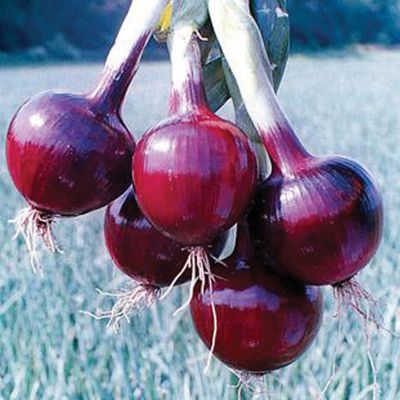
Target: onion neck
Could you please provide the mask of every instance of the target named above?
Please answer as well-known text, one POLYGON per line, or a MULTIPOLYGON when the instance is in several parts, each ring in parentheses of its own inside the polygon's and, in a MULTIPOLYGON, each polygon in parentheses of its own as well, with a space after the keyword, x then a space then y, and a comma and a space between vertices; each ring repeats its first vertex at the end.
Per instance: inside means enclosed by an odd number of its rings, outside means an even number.
POLYGON ((169 0, 133 0, 133 1, 118 34, 115 42, 107 58, 101 78, 97 85, 88 97, 92 99, 97 107, 105 112, 119 112, 131 82, 137 71, 145 48, 150 39, 162 12, 169 0))
POLYGON ((170 97, 169 115, 193 113, 208 110, 202 76, 201 55, 197 39, 191 26, 187 25, 178 27, 171 32, 169 40, 169 45, 172 68, 172 85, 170 97))
POLYGON ((303 163, 309 155, 296 136, 284 112, 279 104, 271 82, 271 69, 262 38, 254 19, 250 15, 247 0, 208 0, 209 10, 212 22, 223 52, 235 78, 248 113, 262 140, 271 160, 273 172, 278 172, 285 175, 291 175, 299 165, 303 163))

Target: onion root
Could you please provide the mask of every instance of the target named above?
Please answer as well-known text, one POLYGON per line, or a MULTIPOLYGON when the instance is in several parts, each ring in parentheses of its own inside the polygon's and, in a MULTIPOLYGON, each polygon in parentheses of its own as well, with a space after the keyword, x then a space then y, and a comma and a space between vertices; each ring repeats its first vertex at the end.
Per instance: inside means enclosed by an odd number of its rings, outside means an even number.
POLYGON ((158 300, 160 293, 160 289, 152 285, 140 284, 131 289, 125 289, 115 293, 105 292, 99 289, 96 291, 102 296, 116 298, 117 300, 110 310, 98 310, 94 313, 83 311, 81 313, 88 315, 97 320, 107 319, 108 323, 107 326, 112 328, 117 333, 119 332, 122 320, 125 320, 129 325, 132 314, 139 312, 142 308, 149 308, 158 300))
POLYGON ((367 290, 363 288, 355 278, 353 278, 342 283, 333 286, 334 297, 337 301, 337 314, 338 318, 341 318, 341 309, 343 306, 348 307, 354 310, 361 320, 362 328, 367 355, 370 365, 373 379, 372 390, 373 400, 377 400, 379 397, 379 386, 375 361, 372 354, 370 324, 371 322, 375 326, 377 330, 382 329, 386 330, 383 326, 383 319, 379 309, 379 304, 367 290))
POLYGON ((16 231, 14 238, 15 240, 18 236, 22 235, 26 244, 30 258, 30 261, 32 269, 35 274, 42 269, 38 254, 37 245, 37 239, 41 238, 49 251, 53 253, 62 253, 61 249, 58 245, 55 239, 52 228, 54 221, 54 215, 41 211, 31 207, 26 207, 19 212, 15 218, 9 221, 11 223, 15 225, 16 231))
POLYGON ((264 375, 258 375, 241 371, 231 369, 231 372, 236 376, 238 380, 237 384, 232 387, 237 389, 237 399, 240 400, 242 399, 242 395, 244 390, 247 392, 251 393, 251 395, 258 396, 262 395, 266 398, 270 398, 270 394, 268 390, 265 385, 264 375))
POLYGON ((201 286, 201 294, 204 295, 207 287, 210 292, 210 300, 213 318, 213 323, 214 327, 213 331, 212 342, 204 372, 206 374, 210 366, 215 347, 218 328, 218 322, 215 304, 213 297, 213 286, 217 277, 211 270, 211 266, 208 253, 203 247, 199 246, 195 247, 188 247, 187 250, 189 253, 187 260, 182 269, 177 275, 161 298, 161 300, 165 299, 170 293, 182 275, 189 270, 191 271, 191 279, 188 300, 174 312, 174 317, 189 306, 193 298, 195 285, 199 282, 201 286))

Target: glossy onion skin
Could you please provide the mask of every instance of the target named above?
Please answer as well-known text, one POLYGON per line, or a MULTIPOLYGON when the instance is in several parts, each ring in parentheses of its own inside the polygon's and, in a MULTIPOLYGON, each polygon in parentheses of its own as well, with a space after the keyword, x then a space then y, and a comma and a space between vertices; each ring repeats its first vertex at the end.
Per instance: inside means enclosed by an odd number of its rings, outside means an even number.
MULTIPOLYGON (((133 190, 131 188, 106 208, 104 230, 104 235, 107 248, 116 266, 127 275, 139 283, 161 287, 169 285, 182 268, 187 258, 187 252, 183 251, 182 246, 164 236, 155 229, 144 216, 137 205, 133 190)), ((188 272, 178 283, 182 283, 191 279, 188 272)))
POLYGON ((231 227, 243 214, 254 192, 256 176, 256 159, 244 134, 234 125, 215 116, 204 107, 193 114, 185 114, 170 118, 146 133, 138 144, 133 160, 133 176, 139 205, 144 213, 155 226, 166 235, 185 245, 201 245, 209 242, 214 238, 231 227))
POLYGON ((320 159, 310 157, 290 176, 274 173, 262 184, 256 195, 255 204, 250 215, 251 229, 257 241, 257 246, 266 263, 274 268, 276 272, 289 276, 304 283, 317 285, 338 284, 351 278, 367 264, 378 248, 382 234, 383 215, 382 200, 370 175, 360 166, 350 159, 339 157, 320 159))
MULTIPOLYGON (((224 269, 216 273, 224 279, 218 279, 214 287, 213 297, 217 314, 218 328, 214 356, 233 369, 255 374, 263 374, 286 366, 293 362, 304 353, 316 337, 322 318, 323 301, 322 294, 318 287, 307 286, 287 280, 272 274, 252 263, 251 265, 235 271, 224 269)), ((196 331, 210 350, 213 330, 213 321, 209 288, 202 296, 200 286, 196 285, 194 296, 191 303, 191 314, 196 331)))
POLYGON ((134 146, 134 141, 121 120, 117 112, 106 112, 96 108, 94 101, 82 96, 47 92, 34 97, 22 106, 12 120, 8 132, 6 144, 6 153, 9 172, 16 187, 32 207, 51 214, 66 216, 76 216, 104 206, 122 194, 131 185, 131 171, 130 167, 134 146))
MULTIPOLYGON (((129 188, 123 195, 108 206, 105 214, 104 235, 107 248, 116 266, 127 275, 139 283, 160 287, 169 286, 183 267, 188 257, 188 252, 179 244, 166 237, 154 228, 140 210, 137 204, 133 190, 129 188)), ((217 241, 210 250, 215 251, 224 246, 226 239, 225 234, 217 241)), ((177 283, 179 284, 189 281, 192 273, 189 269, 177 283)))

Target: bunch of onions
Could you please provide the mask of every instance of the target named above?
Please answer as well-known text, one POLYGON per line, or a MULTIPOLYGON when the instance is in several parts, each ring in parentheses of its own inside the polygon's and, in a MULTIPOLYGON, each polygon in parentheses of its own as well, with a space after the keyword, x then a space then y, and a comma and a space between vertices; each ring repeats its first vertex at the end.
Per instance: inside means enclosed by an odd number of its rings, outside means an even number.
MULTIPOLYGON (((208 244, 231 227, 239 220, 246 209, 254 192, 256 176, 256 160, 247 138, 235 125, 218 117, 212 113, 206 102, 203 86, 201 60, 196 30, 196 18, 192 20, 191 16, 197 14, 188 12, 184 9, 173 9, 180 13, 179 24, 173 25, 169 38, 172 67, 172 85, 169 117, 148 131, 138 143, 133 159, 133 179, 138 203, 144 214, 155 227, 166 236, 186 247, 190 252, 186 267, 192 271, 192 290, 197 280, 211 285, 214 280, 207 251, 208 244)), ((193 6, 192 11, 198 7, 198 2, 188 2, 189 7, 193 6)))
POLYGON ((191 305, 191 313, 194 326, 200 337, 213 354, 236 372, 242 381, 259 376, 288 365, 300 357, 312 343, 319 329, 323 312, 323 300, 321 290, 315 286, 307 286, 278 276, 267 271, 268 267, 257 259, 246 218, 238 225, 235 251, 224 261, 227 267, 219 266, 214 270, 218 277, 211 291, 208 286, 204 292, 200 284, 196 285, 191 305), (217 331, 213 330, 214 320, 213 312, 217 315, 217 331), (214 311, 211 304, 215 305, 214 311))
POLYGON ((40 265, 36 252, 36 237, 41 236, 47 245, 53 252, 57 249, 51 231, 51 224, 55 216, 77 216, 102 207, 121 195, 131 185, 131 160, 135 145, 133 139, 120 116, 121 106, 130 83, 136 73, 143 51, 168 0, 153 0, 149 3, 142 0, 134 0, 106 62, 105 67, 97 85, 88 95, 47 92, 37 95, 22 105, 13 118, 9 127, 6 143, 6 153, 9 172, 16 187, 30 206, 21 212, 15 220, 19 232, 23 234, 30 253, 32 266, 35 271, 40 265))
MULTIPOLYGON (((140 310, 143 306, 150 306, 159 298, 162 288, 182 284, 192 279, 188 269, 184 274, 179 274, 186 261, 187 253, 182 246, 163 235, 150 224, 137 205, 133 188, 129 188, 123 195, 108 206, 105 213, 104 234, 106 245, 109 253, 116 266, 136 283, 134 289, 111 295, 118 298, 111 311, 99 311, 95 314, 90 314, 97 319, 108 319, 110 327, 112 325, 117 331, 123 318, 129 322, 130 313, 140 310)), ((226 236, 222 235, 213 245, 210 251, 216 258, 225 245, 226 236)))
MULTIPOLYGON (((207 369, 213 355, 238 373, 241 378, 256 377, 291 364, 303 354, 316 337, 322 320, 323 300, 320 285, 333 285, 336 294, 367 318, 359 298, 370 296, 352 279, 370 260, 378 248, 382 232, 382 201, 370 175, 358 164, 344 157, 316 158, 304 149, 277 100, 270 80, 273 75, 260 32, 250 13, 249 0, 178 0, 166 9, 168 0, 134 0, 96 88, 87 95, 44 93, 33 98, 21 107, 11 122, 7 137, 7 162, 13 182, 30 206, 15 220, 28 245, 34 270, 40 265, 35 250, 36 236, 41 236, 53 252, 57 249, 50 230, 54 216, 77 216, 107 205, 104 227, 105 244, 115 265, 137 284, 134 288, 115 295, 117 300, 112 309, 94 314, 97 319, 107 318, 117 330, 122 319, 129 320, 130 313, 167 296, 175 286, 190 282, 190 297, 176 312, 189 305, 195 329, 209 350, 207 369), (166 18, 172 14, 172 24, 167 36, 172 66, 172 85, 168 117, 145 133, 136 146, 120 115, 123 100, 137 69, 144 49, 164 9, 166 18), (238 121, 248 114, 246 125, 253 127, 261 141, 259 165, 248 138, 237 126, 216 116, 207 104, 202 75, 202 58, 198 42, 199 30, 207 20, 207 8, 217 38, 226 59, 219 63, 227 74, 226 88, 238 87, 244 104, 235 99, 238 121), (269 155, 273 171, 266 177, 263 161, 269 155), (221 262, 221 253, 227 253, 227 239, 233 244, 231 253, 221 262), (229 79, 229 67, 235 79, 229 79), (228 238, 227 230, 236 234, 228 238)), ((214 73, 215 93, 222 81, 214 73)), ((282 70, 276 73, 276 83, 281 79, 282 70)), ((167 25, 163 22, 161 28, 165 34, 167 25)), ((203 56, 212 48, 208 45, 203 56)))
POLYGON ((261 138, 272 163, 272 173, 258 188, 255 203, 250 215, 251 230, 257 240, 258 250, 262 253, 264 262, 278 273, 295 279, 306 284, 321 285, 333 285, 338 295, 343 296, 362 314, 360 296, 368 296, 352 278, 368 263, 378 248, 382 232, 382 200, 371 176, 357 163, 349 159, 337 156, 318 158, 309 154, 301 144, 278 102, 269 78, 269 62, 257 27, 249 12, 247 0, 208 0, 210 16, 223 52, 235 77, 248 112, 261 138))

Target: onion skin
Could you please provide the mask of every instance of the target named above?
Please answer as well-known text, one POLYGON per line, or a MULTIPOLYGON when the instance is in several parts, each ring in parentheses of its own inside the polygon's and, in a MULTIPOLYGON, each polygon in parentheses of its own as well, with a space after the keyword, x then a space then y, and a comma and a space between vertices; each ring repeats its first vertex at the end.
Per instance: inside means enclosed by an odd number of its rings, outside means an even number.
POLYGON ((188 246, 200 246, 206 244, 227 230, 237 222, 245 211, 254 193, 257 170, 256 158, 244 133, 233 124, 218 117, 210 111, 206 102, 202 77, 201 57, 197 40, 193 33, 193 29, 190 25, 173 31, 170 40, 170 48, 172 64, 172 86, 170 102, 170 117, 148 131, 138 143, 133 159, 133 179, 139 205, 146 216, 161 232, 176 241, 188 246))
POLYGON ((133 140, 117 112, 103 113, 96 112, 94 100, 81 96, 48 92, 34 97, 20 108, 10 125, 7 136, 6 151, 9 172, 16 187, 32 207, 51 214, 66 216, 76 216, 101 207, 107 204, 125 191, 131 182, 130 165, 134 147, 133 140))
MULTIPOLYGON (((169 286, 182 269, 188 257, 188 252, 183 249, 181 245, 162 235, 157 229, 153 227, 137 205, 133 189, 129 188, 123 195, 108 206, 105 214, 104 235, 107 248, 115 264, 121 271, 140 284, 161 287, 169 286)), ((217 253, 223 247, 226 241, 226 235, 222 235, 210 247, 211 251, 217 253)), ((190 280, 192 272, 188 269, 176 283, 181 284, 190 280)))
POLYGON ((383 215, 382 199, 374 184, 371 176, 357 163, 344 157, 316 158, 305 156, 304 160, 298 163, 298 169, 292 168, 290 175, 281 173, 275 169, 270 177, 261 184, 257 193, 250 216, 251 229, 256 241, 259 252, 263 257, 265 262, 277 272, 291 277, 306 284, 323 285, 332 285, 339 284, 351 278, 367 265, 375 253, 380 243, 382 235, 383 215))
MULTIPOLYGON (((107 207, 105 216, 104 235, 107 248, 116 266, 129 277, 142 284, 162 287, 170 285, 182 268, 187 258, 187 252, 183 251, 182 246, 167 238, 156 230, 144 216, 137 205, 133 190, 130 189, 107 207)), ((190 271, 188 271, 178 283, 184 283, 190 279, 190 271)))
POLYGON ((138 68, 144 50, 154 30, 161 12, 168 0, 154 0, 149 4, 143 0, 135 0, 130 7, 108 56, 102 73, 96 87, 89 94, 77 95, 48 92, 33 97, 20 108, 12 120, 8 132, 6 143, 6 154, 9 171, 15 185, 31 207, 49 215, 76 216, 102 207, 122 194, 131 184, 131 162, 135 144, 120 116, 120 110, 128 88, 138 68))
POLYGON ((316 158, 308 153, 298 139, 274 92, 269 75, 270 65, 257 25, 242 2, 231 2, 227 0, 208 0, 211 19, 221 47, 235 77, 246 108, 271 160, 272 174, 261 186, 250 218, 252 231, 257 239, 258 250, 263 254, 265 264, 274 268, 278 272, 308 284, 325 285, 336 285, 344 283, 365 267, 377 250, 382 236, 383 214, 382 199, 370 175, 358 163, 342 157, 316 158), (237 46, 243 49, 242 57, 237 56, 237 46), (236 28, 243 25, 243 29, 236 28))
POLYGON ((213 354, 224 363, 233 369, 253 374, 263 374, 286 366, 298 359, 308 348, 316 337, 322 320, 323 308, 323 296, 318 287, 306 286, 290 280, 286 280, 274 274, 267 272, 265 266, 260 264, 253 255, 247 229, 243 224, 239 228, 236 250, 230 258, 224 261, 229 268, 220 267, 215 273, 222 279, 217 279, 213 286, 212 298, 208 288, 203 296, 200 285, 196 285, 194 296, 191 303, 191 314, 196 331, 207 347, 211 349, 211 341, 213 329, 213 321, 211 305, 211 297, 215 304, 218 323, 217 335, 213 354))
POLYGON ((256 162, 255 157, 244 134, 232 124, 216 117, 209 110, 204 109, 196 113, 172 117, 145 134, 137 146, 133 162, 134 179, 138 201, 143 211, 157 228, 168 236, 185 245, 200 245, 208 242, 231 227, 239 219, 246 208, 254 192, 256 172, 256 162))

